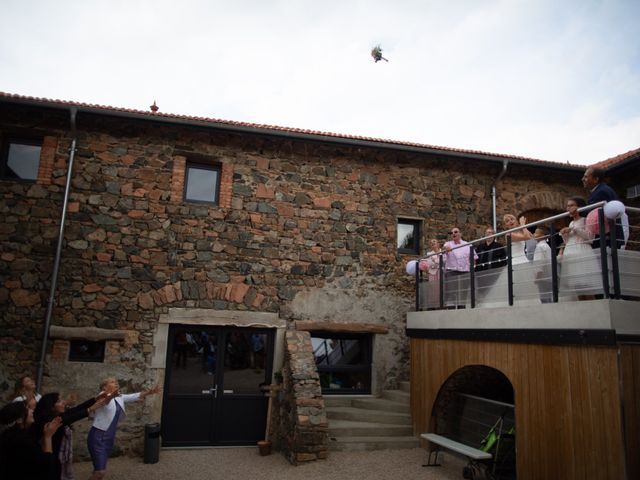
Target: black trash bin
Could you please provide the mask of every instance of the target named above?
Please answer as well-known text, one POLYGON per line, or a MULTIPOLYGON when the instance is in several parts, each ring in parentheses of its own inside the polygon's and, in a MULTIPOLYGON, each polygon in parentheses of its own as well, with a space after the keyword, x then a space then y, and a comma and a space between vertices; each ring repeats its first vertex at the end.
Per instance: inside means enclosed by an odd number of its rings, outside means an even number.
POLYGON ((159 462, 160 438, 160 432, 161 428, 159 423, 145 424, 144 449, 144 464, 151 464, 159 462))

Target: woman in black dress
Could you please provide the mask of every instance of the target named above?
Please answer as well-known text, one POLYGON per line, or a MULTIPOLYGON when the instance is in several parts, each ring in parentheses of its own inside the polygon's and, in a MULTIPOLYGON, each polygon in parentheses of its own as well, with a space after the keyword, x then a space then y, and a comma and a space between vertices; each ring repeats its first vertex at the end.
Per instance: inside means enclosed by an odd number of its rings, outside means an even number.
POLYGON ((31 429, 32 433, 36 438, 40 437, 44 425, 56 417, 61 417, 61 426, 52 437, 53 461, 52 475, 46 479, 57 480, 65 480, 73 478, 71 467, 72 461, 72 433, 71 424, 79 420, 87 417, 109 401, 111 397, 102 391, 97 397, 89 399, 81 404, 68 409, 65 401, 57 391, 42 396, 34 411, 34 423, 31 429))
POLYGON ((52 441, 52 437, 61 425, 61 419, 57 417, 45 424, 37 437, 29 433, 33 423, 33 410, 27 406, 26 402, 11 402, 0 410, 0 425, 5 427, 0 436, 0 479, 33 479, 50 478, 54 471, 54 463, 52 441))

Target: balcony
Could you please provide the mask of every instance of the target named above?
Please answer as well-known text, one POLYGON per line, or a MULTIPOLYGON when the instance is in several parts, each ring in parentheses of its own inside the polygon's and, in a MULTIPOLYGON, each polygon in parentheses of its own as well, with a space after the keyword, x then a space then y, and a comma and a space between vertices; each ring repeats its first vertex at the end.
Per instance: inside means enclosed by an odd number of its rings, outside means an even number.
MULTIPOLYGON (((475 270, 473 249, 486 240, 520 231, 520 227, 472 241, 470 271, 464 274, 447 275, 444 260, 440 264, 438 282, 430 282, 418 267, 415 272, 416 308, 407 314, 407 334, 410 344, 411 415, 415 436, 428 432, 447 437, 443 416, 458 397, 470 395, 489 403, 502 402, 514 406, 515 474, 501 478, 563 479, 592 478, 607 479, 640 478, 640 458, 635 454, 640 444, 640 418, 637 413, 640 395, 640 317, 637 312, 640 298, 640 209, 628 208, 629 228, 617 228, 618 218, 605 220, 603 205, 597 205, 597 229, 583 239, 581 255, 560 254, 562 247, 558 233, 568 222, 564 214, 534 222, 524 227, 548 226, 550 232, 539 240, 548 243, 551 254, 545 259, 531 259, 520 245, 506 241, 506 265, 475 270), (617 242, 617 238, 627 238, 623 249, 617 242), (599 234, 594 249, 591 235, 599 234)), ((452 427, 460 432, 466 421, 478 420, 472 417, 463 419, 452 427)), ((462 442, 477 449, 481 446, 467 436, 462 442)))
MULTIPOLYGON (((579 240, 582 254, 562 255, 563 243, 557 226, 567 224, 568 212, 527 224, 525 228, 547 227, 550 232, 541 238, 528 242, 530 247, 545 241, 549 254, 541 259, 523 248, 524 242, 512 242, 509 235, 523 227, 518 227, 491 236, 477 239, 462 247, 471 250, 470 272, 451 275, 446 268, 446 254, 438 253, 439 270, 436 283, 419 267, 415 269, 416 309, 407 315, 407 330, 421 330, 421 337, 430 333, 441 337, 482 336, 495 339, 508 337, 541 341, 550 334, 557 339, 559 334, 566 341, 581 343, 594 340, 607 343, 613 341, 616 335, 640 335, 640 321, 634 313, 640 299, 640 209, 626 207, 628 224, 620 219, 607 219, 603 205, 599 204, 597 210, 588 216, 599 223, 586 226, 591 236, 579 240), (477 265, 476 247, 487 240, 499 237, 506 238, 504 265, 477 265), (616 232, 626 238, 622 247, 613 249, 608 245, 617 245, 616 232)), ((586 213, 592 206, 578 210, 586 213)))

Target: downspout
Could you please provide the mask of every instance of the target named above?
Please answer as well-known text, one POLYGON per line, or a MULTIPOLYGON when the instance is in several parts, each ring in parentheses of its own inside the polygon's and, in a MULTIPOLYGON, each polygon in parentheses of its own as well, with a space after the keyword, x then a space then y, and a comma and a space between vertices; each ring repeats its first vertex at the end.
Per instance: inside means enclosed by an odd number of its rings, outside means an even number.
POLYGON ((497 230, 496 195, 496 185, 506 173, 508 165, 508 160, 503 160, 502 170, 498 176, 495 180, 492 186, 492 211, 493 229, 495 233, 497 230))
POLYGON ((68 203, 74 162, 76 147, 76 122, 77 108, 73 106, 70 110, 70 124, 72 141, 69 156, 69 162, 64 195, 57 246, 51 278, 51 283, 45 320, 42 344, 37 374, 37 389, 41 392, 44 367, 46 358, 47 347, 52 314, 55 302, 55 295, 57 287, 57 282, 60 264, 62 247, 64 238, 64 232, 68 203))

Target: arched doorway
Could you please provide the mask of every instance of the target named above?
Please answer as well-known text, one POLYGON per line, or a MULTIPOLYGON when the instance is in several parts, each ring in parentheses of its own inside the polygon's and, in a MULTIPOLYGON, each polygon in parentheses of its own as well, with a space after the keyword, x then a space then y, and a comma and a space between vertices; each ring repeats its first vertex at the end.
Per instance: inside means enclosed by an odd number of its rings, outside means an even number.
MULTIPOLYGON (((455 371, 442 385, 435 400, 431 414, 431 431, 455 441, 492 453, 493 459, 485 465, 487 472, 497 479, 510 480, 516 478, 515 430, 516 426, 515 411, 515 399, 513 387, 508 378, 499 370, 483 365, 469 365, 455 371)), ((474 478, 469 476, 468 467, 465 471, 465 478, 474 478)))
MULTIPOLYGON (((525 216, 528 223, 559 214, 565 212, 567 195, 551 191, 535 191, 526 195, 519 200, 518 204, 519 215, 525 216)), ((555 220, 553 225, 555 230, 558 231, 562 228, 568 225, 569 221, 566 219, 555 220)))

